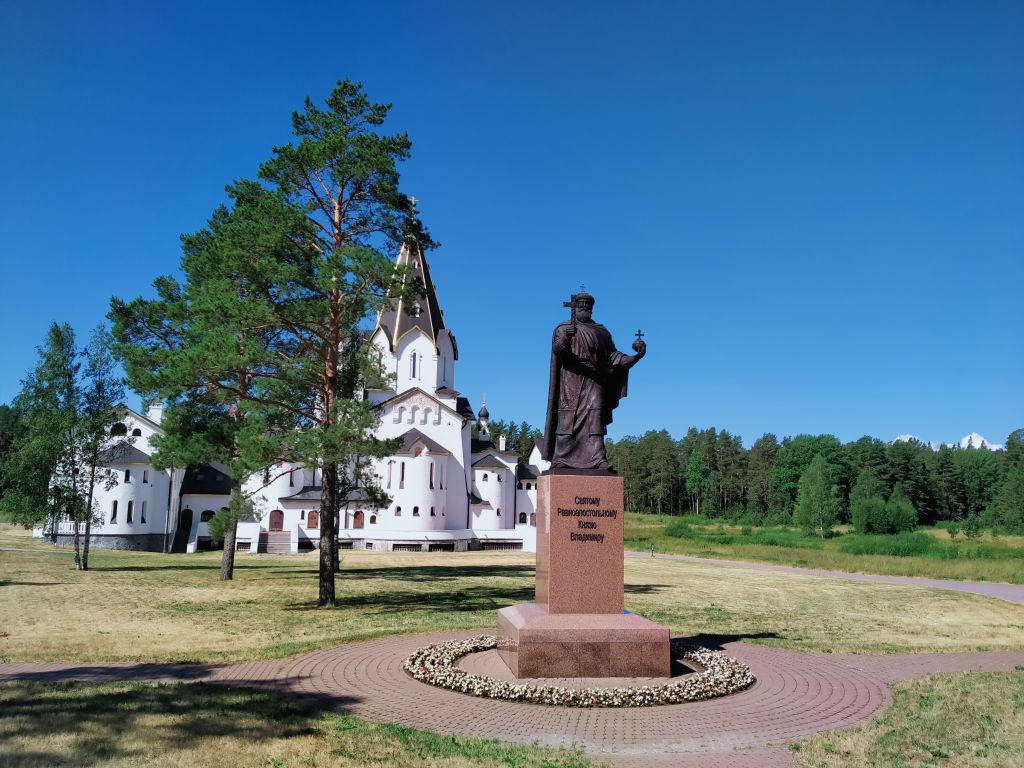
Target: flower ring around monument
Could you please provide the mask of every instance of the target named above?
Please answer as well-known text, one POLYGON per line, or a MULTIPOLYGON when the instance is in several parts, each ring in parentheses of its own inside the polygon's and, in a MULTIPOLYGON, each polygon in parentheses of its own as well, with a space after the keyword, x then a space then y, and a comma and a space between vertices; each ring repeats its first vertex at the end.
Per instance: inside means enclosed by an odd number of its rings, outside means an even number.
POLYGON ((686 676, 678 681, 660 685, 632 687, 574 689, 550 685, 510 682, 470 673, 456 666, 459 659, 470 654, 495 649, 498 641, 494 635, 481 635, 462 640, 453 640, 421 647, 405 660, 403 667, 408 674, 419 681, 454 691, 476 696, 518 702, 571 707, 645 707, 707 700, 733 694, 750 687, 756 679, 747 666, 721 652, 687 644, 680 640, 671 640, 672 658, 693 662, 704 670, 686 676))

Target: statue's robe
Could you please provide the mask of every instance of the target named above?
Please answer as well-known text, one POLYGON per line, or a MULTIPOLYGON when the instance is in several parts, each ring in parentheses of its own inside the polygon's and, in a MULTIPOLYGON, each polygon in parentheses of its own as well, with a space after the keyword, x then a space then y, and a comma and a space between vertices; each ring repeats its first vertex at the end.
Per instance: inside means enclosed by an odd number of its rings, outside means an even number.
POLYGON ((574 324, 570 321, 557 325, 553 334, 549 394, 542 454, 556 468, 609 469, 604 443, 607 425, 612 422, 612 411, 626 394, 627 374, 625 362, 630 357, 616 350, 610 334, 604 326, 596 323, 576 322, 576 333, 570 340, 565 332, 574 324))

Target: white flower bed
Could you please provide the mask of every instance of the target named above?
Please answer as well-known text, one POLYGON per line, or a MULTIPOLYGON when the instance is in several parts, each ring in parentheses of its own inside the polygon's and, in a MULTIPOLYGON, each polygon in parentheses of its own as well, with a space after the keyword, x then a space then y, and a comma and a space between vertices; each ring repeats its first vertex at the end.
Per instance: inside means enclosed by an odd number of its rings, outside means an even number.
POLYGON ((707 700, 735 693, 752 685, 755 679, 748 667, 721 652, 672 641, 673 658, 691 660, 704 667, 704 671, 689 675, 679 681, 663 685, 632 688, 596 688, 572 689, 548 685, 536 685, 507 682, 469 673, 457 667, 457 660, 465 655, 496 648, 497 641, 494 635, 481 635, 464 640, 447 641, 420 648, 405 660, 403 666, 406 672, 416 679, 432 685, 476 696, 522 702, 574 707, 639 707, 707 700))

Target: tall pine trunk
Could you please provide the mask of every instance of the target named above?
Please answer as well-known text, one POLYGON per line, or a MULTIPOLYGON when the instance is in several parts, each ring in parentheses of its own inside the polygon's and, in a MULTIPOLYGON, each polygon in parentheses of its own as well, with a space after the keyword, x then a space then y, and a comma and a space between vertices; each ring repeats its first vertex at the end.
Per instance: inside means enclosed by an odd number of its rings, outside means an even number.
POLYGON ((220 572, 220 580, 223 581, 233 580, 233 573, 235 556, 237 529, 238 523, 237 519, 232 519, 224 533, 222 558, 220 572))
POLYGON ((233 580, 233 573, 235 558, 238 518, 242 507, 241 488, 236 485, 231 491, 231 498, 229 505, 230 522, 224 532, 222 557, 219 577, 221 581, 233 580))
POLYGON ((337 513, 340 505, 337 497, 338 489, 338 465, 333 462, 326 462, 323 469, 320 526, 319 575, 319 586, 318 605, 333 605, 335 600, 335 577, 337 557, 337 533, 336 529, 337 513))

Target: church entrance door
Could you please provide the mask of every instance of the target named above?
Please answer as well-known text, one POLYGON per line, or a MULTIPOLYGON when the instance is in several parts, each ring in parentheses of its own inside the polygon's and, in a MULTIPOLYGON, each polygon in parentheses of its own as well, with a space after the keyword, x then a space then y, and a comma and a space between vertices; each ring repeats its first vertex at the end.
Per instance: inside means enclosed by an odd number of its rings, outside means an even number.
POLYGON ((353 522, 353 529, 364 529, 364 512, 361 510, 359 510, 354 513, 353 522))
POLYGON ((283 531, 283 510, 274 510, 270 512, 269 521, 269 532, 278 532, 283 531))

